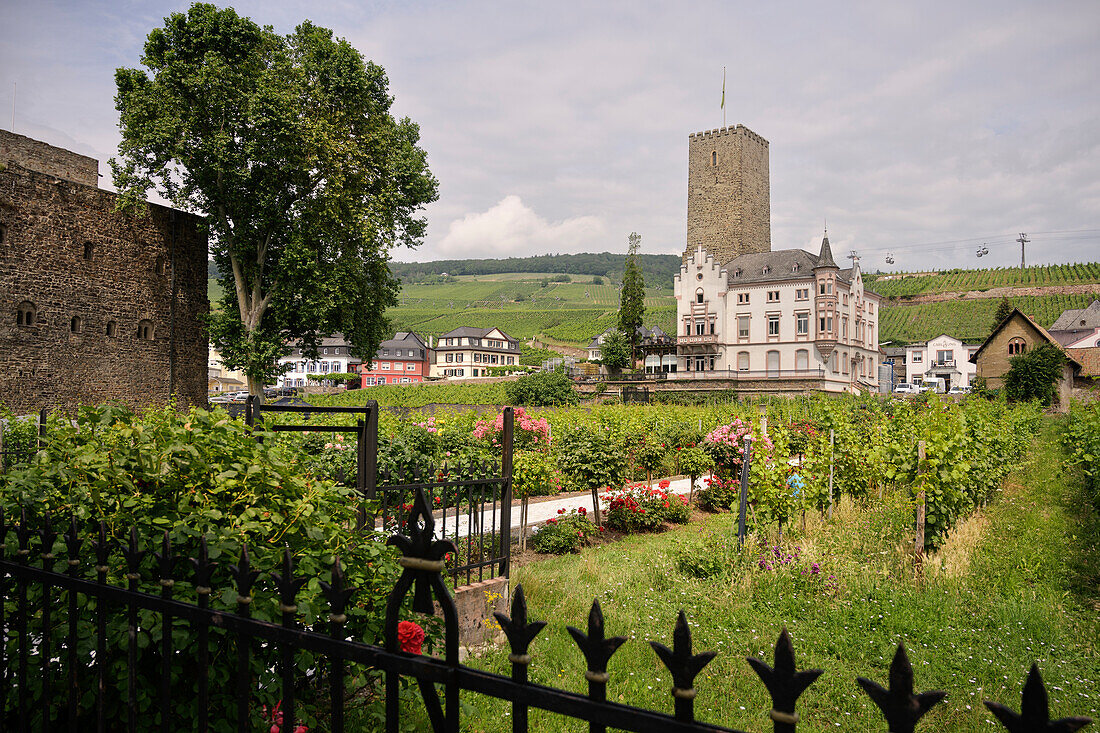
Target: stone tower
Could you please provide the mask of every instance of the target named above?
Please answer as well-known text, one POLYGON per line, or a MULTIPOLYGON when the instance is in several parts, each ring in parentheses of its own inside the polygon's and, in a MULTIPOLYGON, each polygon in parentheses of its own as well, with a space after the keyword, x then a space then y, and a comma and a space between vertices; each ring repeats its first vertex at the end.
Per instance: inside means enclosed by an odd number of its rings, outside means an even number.
POLYGON ((688 203, 687 208, 687 237, 684 261, 701 245, 722 264, 741 254, 770 251, 770 189, 768 141, 742 125, 737 125, 689 135, 688 203))

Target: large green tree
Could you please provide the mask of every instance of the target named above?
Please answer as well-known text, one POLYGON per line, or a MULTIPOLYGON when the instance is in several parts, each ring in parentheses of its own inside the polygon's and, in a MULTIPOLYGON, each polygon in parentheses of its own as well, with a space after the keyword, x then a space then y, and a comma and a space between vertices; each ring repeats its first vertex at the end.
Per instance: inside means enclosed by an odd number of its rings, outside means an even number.
POLYGON ((637 256, 641 238, 636 232, 632 232, 628 239, 628 254, 625 263, 621 295, 619 318, 619 328, 629 339, 631 350, 631 366, 636 358, 637 331, 642 325, 645 312, 644 297, 644 280, 637 256))
POLYGON ((1003 297, 1001 301, 999 302, 994 315, 991 327, 991 332, 994 330, 1012 313, 1013 309, 1011 302, 1007 297, 1003 297))
POLYGON ((301 341, 314 356, 318 338, 341 331, 361 357, 370 357, 389 330, 383 311, 395 303, 398 284, 387 268, 390 250, 396 245, 418 245, 426 229, 419 209, 437 197, 437 182, 429 172, 415 123, 392 117, 386 73, 329 30, 304 22, 287 37, 214 5, 195 4, 185 13, 174 13, 148 35, 141 61, 145 69, 118 68, 116 101, 122 135, 119 159, 111 162, 123 206, 140 207, 151 188, 174 205, 204 217, 225 296, 210 320, 210 335, 227 366, 245 371, 253 395, 276 373, 276 361, 291 341, 301 341))
POLYGON ((601 355, 600 363, 606 367, 611 377, 618 376, 622 370, 631 364, 631 345, 629 340, 622 331, 615 329, 606 333, 603 341, 600 345, 601 355))

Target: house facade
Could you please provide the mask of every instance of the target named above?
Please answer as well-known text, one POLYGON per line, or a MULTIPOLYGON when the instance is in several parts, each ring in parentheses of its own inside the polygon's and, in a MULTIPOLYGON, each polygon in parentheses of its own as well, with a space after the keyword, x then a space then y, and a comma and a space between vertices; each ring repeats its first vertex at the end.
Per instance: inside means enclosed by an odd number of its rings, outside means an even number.
POLYGON ((520 349, 518 341, 497 328, 460 327, 440 336, 437 344, 431 353, 430 376, 440 378, 490 377, 489 367, 514 366, 519 365, 520 349))
POLYGON ((430 358, 430 347, 418 334, 410 332, 398 332, 393 339, 386 340, 381 343, 371 363, 360 365, 361 387, 366 387, 390 384, 420 384, 429 376, 430 358))
POLYGON ((904 357, 904 382, 922 382, 935 378, 943 378, 946 390, 956 386, 970 387, 977 367, 970 359, 980 349, 980 344, 967 344, 946 334, 941 335, 926 342, 906 345, 904 357))
MULTIPOLYGON (((1011 366, 1011 358, 1028 352, 1044 344, 1060 345, 1052 335, 1032 319, 1018 309, 1014 309, 994 330, 971 358, 975 365, 976 377, 984 380, 989 388, 1001 388, 1004 384, 1004 376, 1011 366)), ((1070 357, 1056 386, 1056 407, 1063 411, 1068 409, 1075 373, 1081 369, 1081 365, 1070 357)))
POLYGON ((685 262, 673 282, 677 301, 677 367, 680 378, 715 378, 807 381, 807 388, 835 391, 879 390, 877 368, 881 361, 877 326, 882 297, 865 289, 857 261, 849 270, 837 267, 826 235, 818 254, 796 249, 741 254, 724 263, 717 260, 701 244, 685 262))
POLYGON ((318 383, 308 379, 309 375, 320 375, 358 372, 362 359, 351 354, 352 346, 341 333, 322 338, 317 350, 317 358, 310 358, 301 344, 294 344, 288 354, 279 359, 279 366, 285 369, 277 379, 277 387, 300 387, 318 383))

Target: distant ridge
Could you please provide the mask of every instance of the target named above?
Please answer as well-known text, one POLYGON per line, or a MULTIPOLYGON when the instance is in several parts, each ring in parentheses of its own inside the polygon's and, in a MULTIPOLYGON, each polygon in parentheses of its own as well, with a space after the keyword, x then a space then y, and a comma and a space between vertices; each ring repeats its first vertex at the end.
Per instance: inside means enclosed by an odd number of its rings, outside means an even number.
MULTIPOLYGON (((607 277, 617 281, 621 278, 625 262, 625 253, 603 253, 540 255, 519 258, 513 257, 502 259, 468 259, 440 260, 428 262, 390 262, 391 273, 403 280, 414 280, 431 275, 483 275, 509 273, 547 273, 580 274, 607 277)), ((656 285, 671 288, 673 276, 679 271, 681 260, 680 255, 651 255, 641 254, 639 260, 647 285, 656 285)))

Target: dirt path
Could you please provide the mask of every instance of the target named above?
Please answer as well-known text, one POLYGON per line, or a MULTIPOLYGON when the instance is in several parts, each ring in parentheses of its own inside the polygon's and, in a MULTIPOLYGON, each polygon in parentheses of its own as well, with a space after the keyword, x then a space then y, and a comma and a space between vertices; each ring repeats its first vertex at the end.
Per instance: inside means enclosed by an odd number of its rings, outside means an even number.
POLYGON ((1084 284, 1027 287, 1009 286, 994 287, 987 290, 975 290, 925 294, 913 296, 896 296, 887 298, 887 303, 892 306, 904 306, 935 302, 1010 297, 1079 294, 1090 293, 1100 295, 1100 283, 1086 283, 1084 284))

